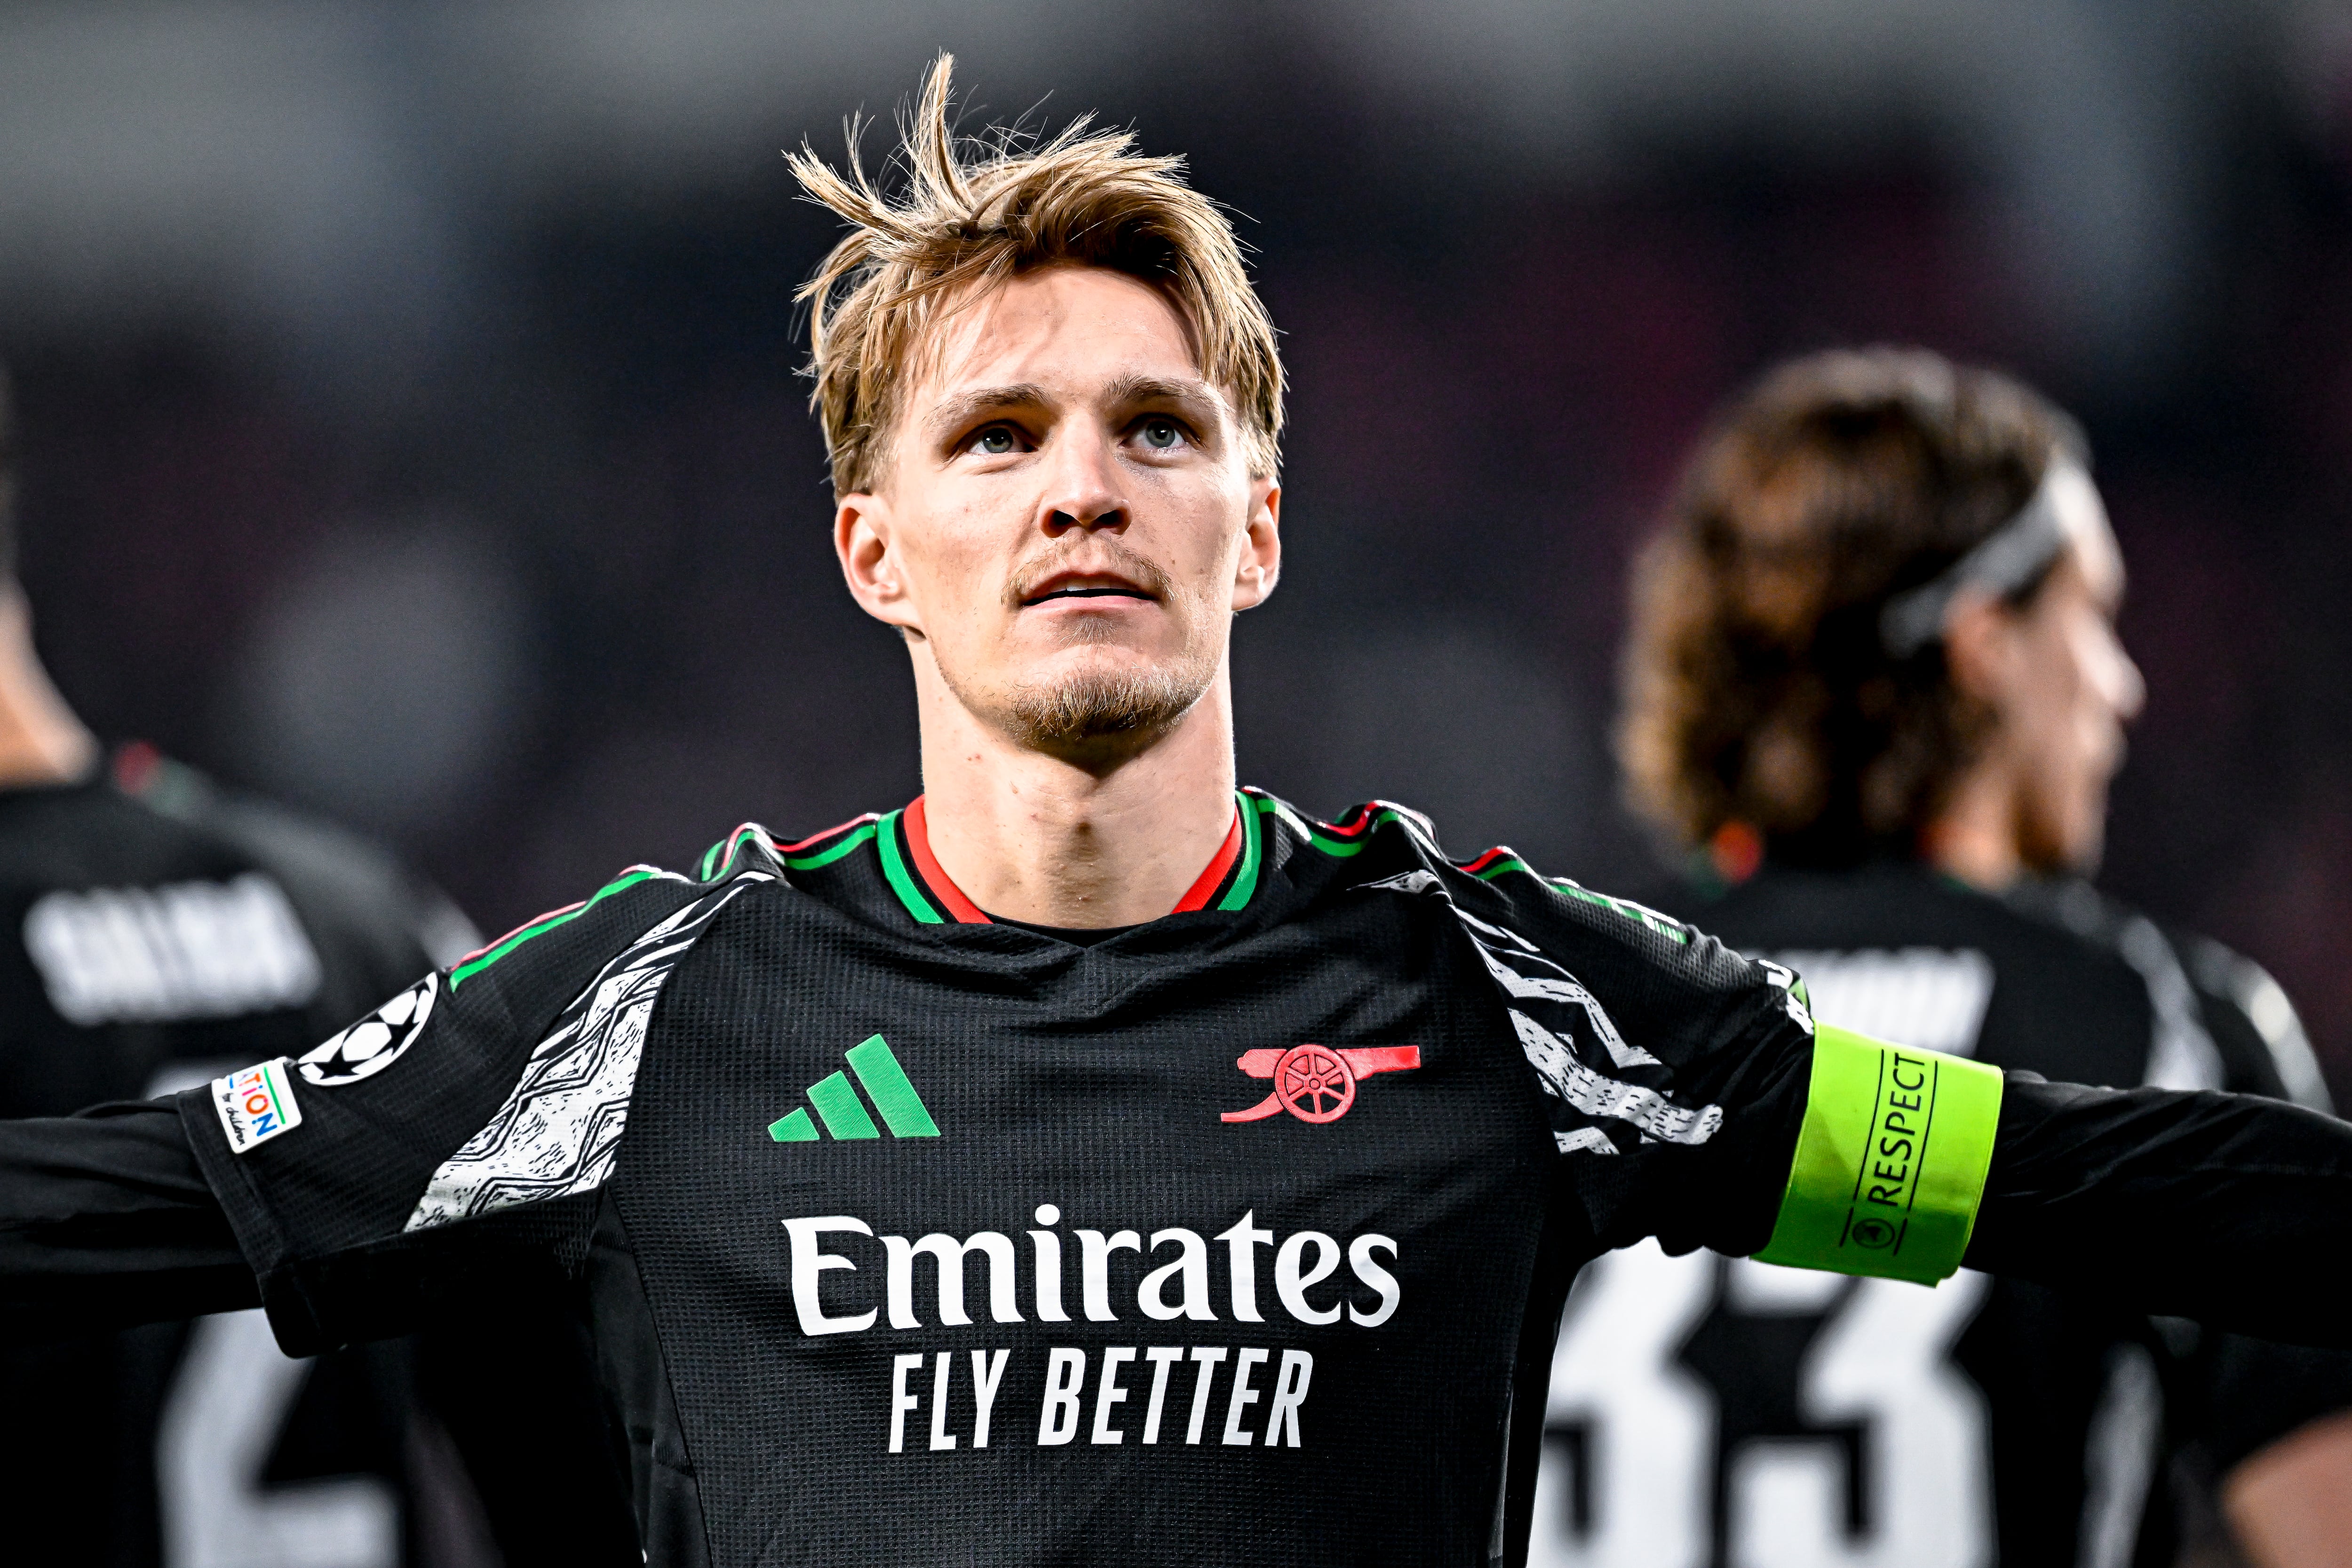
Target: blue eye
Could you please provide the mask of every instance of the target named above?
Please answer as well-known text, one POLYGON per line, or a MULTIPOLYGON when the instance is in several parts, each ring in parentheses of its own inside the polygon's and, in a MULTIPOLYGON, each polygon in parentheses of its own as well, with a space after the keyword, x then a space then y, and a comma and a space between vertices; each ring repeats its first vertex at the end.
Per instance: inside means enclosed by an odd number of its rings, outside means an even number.
POLYGON ((1165 418, 1153 418, 1143 421, 1139 432, 1144 444, 1152 449, 1165 451, 1172 448, 1182 441, 1182 431, 1172 421, 1165 418))
POLYGON ((1002 426, 995 426, 982 432, 976 438, 974 444, 976 449, 985 455, 1006 455, 1015 450, 1014 437, 1010 430, 1002 426))

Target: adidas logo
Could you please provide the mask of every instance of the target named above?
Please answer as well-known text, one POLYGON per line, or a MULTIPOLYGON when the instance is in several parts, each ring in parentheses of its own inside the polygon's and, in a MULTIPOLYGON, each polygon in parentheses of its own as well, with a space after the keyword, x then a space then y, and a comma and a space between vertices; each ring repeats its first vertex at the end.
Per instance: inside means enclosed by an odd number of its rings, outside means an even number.
MULTIPOLYGON (((940 1129, 883 1037, 877 1033, 845 1053, 849 1067, 893 1137, 939 1137, 940 1129)), ((881 1133, 845 1073, 838 1070, 808 1089, 807 1098, 826 1131, 834 1140, 877 1139, 881 1133)), ((820 1135, 807 1108, 796 1110, 769 1126, 769 1135, 777 1142, 818 1142, 820 1135)))

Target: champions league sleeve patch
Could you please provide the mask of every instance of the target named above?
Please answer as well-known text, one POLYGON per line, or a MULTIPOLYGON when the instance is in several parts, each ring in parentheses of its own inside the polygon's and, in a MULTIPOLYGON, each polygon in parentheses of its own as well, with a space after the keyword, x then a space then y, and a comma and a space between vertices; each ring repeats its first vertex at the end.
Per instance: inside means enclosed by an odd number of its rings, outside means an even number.
POLYGON ((279 1058, 211 1081, 211 1097, 233 1153, 241 1155, 299 1124, 302 1116, 294 1100, 287 1073, 288 1058, 279 1058))
POLYGON ((439 975, 430 974, 365 1017, 304 1054, 296 1065, 305 1082, 328 1089, 362 1081, 391 1066, 420 1037, 431 1014, 437 991, 439 975))

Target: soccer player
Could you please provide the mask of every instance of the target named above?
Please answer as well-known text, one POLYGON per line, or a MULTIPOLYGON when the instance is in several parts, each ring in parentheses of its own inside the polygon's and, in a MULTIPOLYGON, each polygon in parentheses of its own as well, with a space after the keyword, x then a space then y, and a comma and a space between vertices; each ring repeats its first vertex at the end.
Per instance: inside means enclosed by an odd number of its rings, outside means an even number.
MULTIPOLYGON (((260 1311, 251 1310, 113 1332, 63 1319, 64 1338, 12 1335, 0 1351, 0 1469, 14 1500, 0 1542, 5 1561, 121 1568, 397 1568, 411 1563, 469 1561, 486 1522, 505 1542, 508 1563, 636 1563, 614 1467, 594 1484, 604 1450, 584 1354, 561 1357, 562 1324, 488 1320, 507 1335, 494 1363, 499 1380, 583 1418, 551 1443, 549 1419, 482 1404, 484 1329, 330 1352, 307 1364, 281 1354, 260 1311), (527 1436, 554 1462, 543 1467, 514 1451, 527 1436), (454 1432, 474 1474, 451 1451, 454 1432)), ((26 595, 15 576, 13 424, 0 379, 0 1115, 58 1116, 95 1101, 147 1097, 200 1085, 259 1052, 298 1052, 477 942, 462 915, 383 855, 346 835, 222 790, 142 744, 121 749, 110 764, 49 680, 34 648, 26 595)))
MULTIPOLYGON (((2091 890, 2111 780, 2143 690, 2113 628, 2123 569, 2075 426, 2027 387, 1916 350, 1825 353, 1784 365, 1734 405, 1699 446, 1637 576, 1622 746, 1633 800, 1732 885, 1694 911, 1712 934, 1801 973, 1817 1021, 2062 1080, 2290 1096, 2326 1110, 2318 1069, 2283 992, 2250 963, 2207 942, 2183 943, 2091 890)), ((2352 1420, 2305 1421, 2352 1404, 2352 1363, 2153 1322, 2123 1293, 1960 1273, 1932 1290, 1643 1247, 1606 1258, 1579 1282, 1554 1367, 1539 1562, 1939 1565, 2169 1563, 2179 1508, 2163 1483, 2167 1449, 2192 1438, 2236 1470, 2225 1495, 2263 1563, 2346 1562, 2352 1420)))
POLYGON ((2228 1094, 2064 1088, 1815 1026, 1788 972, 1495 852, 1456 864, 1412 811, 1378 804, 1323 825, 1234 781, 1226 644, 1232 616, 1265 601, 1278 573, 1280 362, 1226 221, 1161 159, 1076 128, 1034 148, 950 138, 944 60, 911 118, 903 197, 802 156, 798 174, 852 228, 810 284, 816 400, 835 463, 834 542, 852 595, 905 637, 919 702, 924 795, 797 840, 740 828, 685 873, 640 868, 418 984, 375 1020, 173 1100, 0 1127, 0 1300, 26 1317, 263 1301, 284 1344, 299 1351, 406 1329, 513 1254, 552 1255, 575 1271, 632 1450, 644 1548, 660 1563, 1477 1563, 1522 1554, 1554 1326, 1577 1268, 1644 1237, 1869 1274, 1939 1279, 1962 1263, 2066 1283, 2092 1273, 2149 1307, 2321 1342, 2352 1334, 2326 1279, 2352 1231, 2352 1130, 2297 1107, 2228 1094))

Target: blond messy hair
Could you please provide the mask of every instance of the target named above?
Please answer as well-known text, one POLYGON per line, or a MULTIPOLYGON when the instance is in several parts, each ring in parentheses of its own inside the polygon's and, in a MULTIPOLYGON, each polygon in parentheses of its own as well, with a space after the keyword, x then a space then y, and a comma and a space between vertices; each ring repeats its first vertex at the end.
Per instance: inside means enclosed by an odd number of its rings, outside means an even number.
POLYGON ((811 305, 811 403, 824 433, 836 494, 869 491, 877 486, 920 340, 945 312, 1019 275, 1059 262, 1107 268, 1147 281, 1169 296, 1189 325, 1202 374, 1232 401, 1253 478, 1276 472, 1285 381, 1272 321, 1250 283, 1232 226, 1215 205, 1181 181, 1181 157, 1139 155, 1131 133, 1091 130, 1087 115, 1037 145, 1003 126, 980 140, 958 139, 949 120, 952 56, 942 52, 929 69, 912 120, 901 120, 908 188, 895 203, 877 187, 858 161, 859 121, 850 121, 846 174, 823 163, 806 142, 787 162, 808 196, 853 226, 795 298, 811 305))

